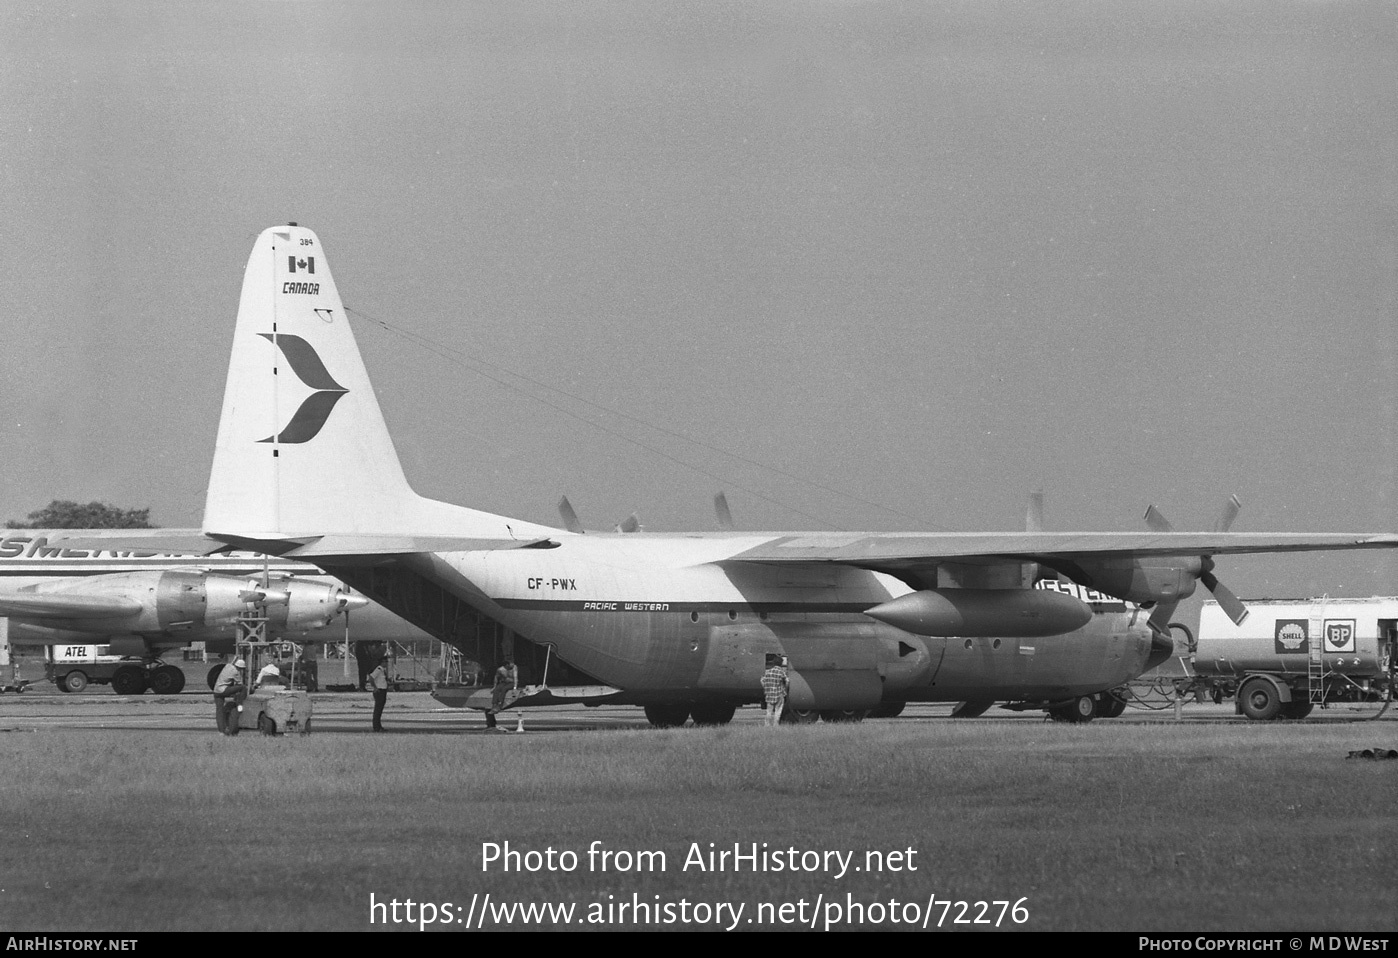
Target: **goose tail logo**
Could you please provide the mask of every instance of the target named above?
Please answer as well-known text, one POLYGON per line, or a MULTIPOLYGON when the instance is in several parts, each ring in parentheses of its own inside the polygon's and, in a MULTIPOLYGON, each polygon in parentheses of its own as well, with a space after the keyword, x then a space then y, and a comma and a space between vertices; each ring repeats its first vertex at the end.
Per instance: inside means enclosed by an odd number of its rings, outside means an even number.
POLYGON ((304 338, 289 334, 260 333, 259 335, 276 345, 285 357, 292 370, 303 383, 315 391, 305 399, 287 424, 277 433, 258 442, 292 444, 308 442, 320 432, 336 404, 348 391, 333 379, 313 347, 304 338))

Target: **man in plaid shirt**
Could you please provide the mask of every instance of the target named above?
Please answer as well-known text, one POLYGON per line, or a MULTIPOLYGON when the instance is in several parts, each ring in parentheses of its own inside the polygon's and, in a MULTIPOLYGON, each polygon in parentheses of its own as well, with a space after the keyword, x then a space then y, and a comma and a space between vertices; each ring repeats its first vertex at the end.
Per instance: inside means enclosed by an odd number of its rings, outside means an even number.
POLYGON ((762 677, 762 685, 767 712, 766 724, 773 727, 779 723, 789 688, 789 680, 782 656, 768 653, 765 658, 767 668, 762 677))

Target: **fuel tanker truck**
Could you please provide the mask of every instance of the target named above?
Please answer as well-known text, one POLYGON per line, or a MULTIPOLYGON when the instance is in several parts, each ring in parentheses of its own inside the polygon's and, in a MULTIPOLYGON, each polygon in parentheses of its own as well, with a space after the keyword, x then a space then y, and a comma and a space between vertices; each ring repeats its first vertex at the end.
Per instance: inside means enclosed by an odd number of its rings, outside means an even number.
POLYGON ((1236 625, 1215 601, 1203 604, 1193 661, 1196 683, 1217 702, 1232 695, 1238 713, 1255 720, 1298 719, 1331 702, 1381 701, 1392 693, 1398 654, 1398 597, 1249 600, 1247 617, 1236 625))

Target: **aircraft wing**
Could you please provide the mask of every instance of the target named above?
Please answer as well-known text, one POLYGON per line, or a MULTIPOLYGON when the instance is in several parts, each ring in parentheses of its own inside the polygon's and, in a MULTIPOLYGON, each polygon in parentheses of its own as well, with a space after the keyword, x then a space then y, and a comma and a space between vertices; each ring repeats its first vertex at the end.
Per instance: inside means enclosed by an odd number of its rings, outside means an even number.
POLYGON ((1363 549, 1398 548, 1398 534, 1365 535, 1349 533, 1198 533, 1178 532, 1080 533, 898 533, 802 534, 776 537, 727 560, 773 564, 837 563, 876 569, 913 569, 949 562, 976 564, 1064 560, 1186 556, 1363 549))
POLYGON ((27 618, 102 618, 129 615, 140 611, 142 605, 134 599, 118 596, 80 595, 61 593, 10 593, 0 595, 0 615, 27 618))

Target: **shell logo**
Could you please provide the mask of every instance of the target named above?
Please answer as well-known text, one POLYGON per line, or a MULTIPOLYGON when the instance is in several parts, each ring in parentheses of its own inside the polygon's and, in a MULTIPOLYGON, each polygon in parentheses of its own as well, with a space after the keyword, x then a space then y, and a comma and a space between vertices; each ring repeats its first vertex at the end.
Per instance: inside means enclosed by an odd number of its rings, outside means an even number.
POLYGON ((1278 621, 1275 635, 1278 652, 1288 652, 1292 653, 1304 651, 1307 643, 1307 630, 1304 623, 1292 620, 1290 621, 1278 621))

